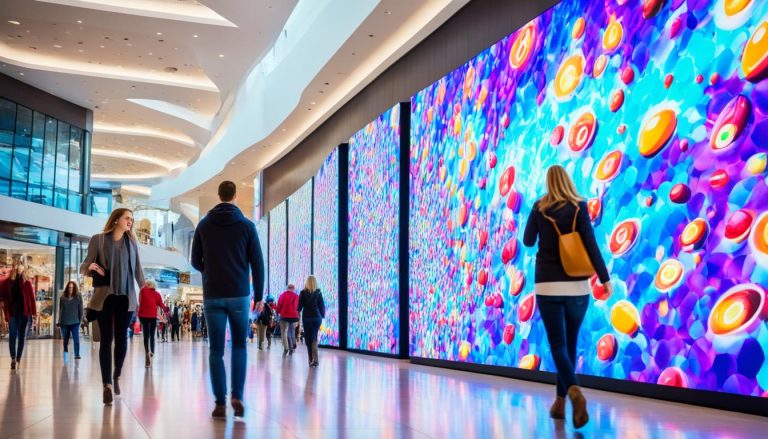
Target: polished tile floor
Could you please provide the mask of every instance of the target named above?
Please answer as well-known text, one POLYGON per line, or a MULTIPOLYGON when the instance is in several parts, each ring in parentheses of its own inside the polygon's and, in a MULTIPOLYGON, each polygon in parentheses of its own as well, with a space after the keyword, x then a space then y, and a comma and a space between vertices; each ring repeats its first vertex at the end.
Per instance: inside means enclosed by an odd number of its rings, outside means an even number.
POLYGON ((305 349, 301 348, 293 358, 283 360, 279 343, 269 351, 260 351, 250 344, 246 394, 247 411, 244 419, 213 420, 209 417, 213 402, 209 389, 205 343, 188 341, 158 344, 155 366, 146 370, 143 365, 143 347, 138 336, 131 344, 122 381, 123 393, 110 408, 102 405, 96 344, 84 343, 82 361, 64 360, 60 343, 46 340, 29 341, 21 369, 12 373, 5 339, 0 347, 0 438, 12 437, 71 438, 110 437, 183 439, 224 437, 247 438, 526 438, 710 438, 765 437, 768 419, 752 416, 602 392, 587 390, 592 419, 586 427, 576 433, 568 423, 550 421, 547 413, 554 389, 546 385, 409 364, 408 362, 322 350, 320 368, 308 369, 305 349))

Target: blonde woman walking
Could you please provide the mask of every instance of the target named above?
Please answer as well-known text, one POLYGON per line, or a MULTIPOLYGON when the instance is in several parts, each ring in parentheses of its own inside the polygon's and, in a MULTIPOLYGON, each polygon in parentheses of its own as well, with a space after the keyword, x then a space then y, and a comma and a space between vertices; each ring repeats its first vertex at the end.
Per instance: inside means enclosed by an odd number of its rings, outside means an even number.
POLYGON ((596 241, 584 199, 580 197, 571 178, 562 166, 554 166, 548 169, 546 179, 547 193, 535 203, 528 219, 523 239, 525 246, 532 247, 539 241, 535 270, 535 288, 538 308, 547 333, 551 351, 557 371, 557 397, 550 411, 551 418, 565 419, 565 395, 571 399, 573 412, 573 424, 577 429, 588 423, 589 417, 585 399, 579 386, 575 371, 577 342, 579 330, 589 305, 590 286, 588 282, 589 277, 573 277, 566 274, 561 261, 559 247, 559 236, 575 230, 579 233, 591 263, 609 294, 613 289, 609 275, 596 241))
POLYGON ((322 294, 318 286, 316 278, 311 274, 306 280, 305 287, 301 292, 299 296, 298 311, 302 316, 302 322, 305 332, 305 341, 308 351, 309 363, 310 367, 318 367, 319 363, 318 354, 318 334, 322 321, 325 316, 325 307, 322 294))

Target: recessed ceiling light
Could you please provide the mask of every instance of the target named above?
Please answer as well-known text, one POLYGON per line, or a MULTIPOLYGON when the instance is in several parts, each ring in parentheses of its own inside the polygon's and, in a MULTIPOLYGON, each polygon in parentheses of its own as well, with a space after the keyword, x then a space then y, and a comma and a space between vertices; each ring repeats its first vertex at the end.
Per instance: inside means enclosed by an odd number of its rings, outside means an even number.
POLYGON ((162 32, 158 32, 155 34, 159 36, 163 35, 162 32))
POLYGON ((389 10, 385 10, 385 14, 390 15, 393 13, 389 10))
POLYGON ((20 72, 19 74, 20 76, 24 76, 25 75, 24 72, 20 72))
POLYGON ((199 37, 196 33, 195 35, 194 33, 193 38, 198 38, 199 37))
POLYGON ((78 24, 82 24, 84 22, 82 20, 78 20, 76 21, 78 24))
POLYGON ((315 105, 317 103, 313 101, 309 103, 312 105, 315 105))
POLYGON ((103 45, 98 46, 103 49, 104 48, 106 47, 103 45))
POLYGON ((58 44, 54 44, 53 47, 58 49, 62 48, 62 46, 58 44))
POLYGON ((224 54, 219 54, 218 56, 219 58, 223 58, 224 56, 224 54))
POLYGON ((20 22, 13 20, 8 20, 8 23, 15 25, 20 25, 20 22))

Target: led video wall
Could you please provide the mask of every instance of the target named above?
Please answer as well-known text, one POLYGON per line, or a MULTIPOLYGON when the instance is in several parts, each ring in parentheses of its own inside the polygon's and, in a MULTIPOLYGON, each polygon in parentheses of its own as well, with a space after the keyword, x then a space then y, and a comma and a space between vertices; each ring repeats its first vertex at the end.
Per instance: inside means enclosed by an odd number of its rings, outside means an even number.
POLYGON ((255 222, 257 234, 260 244, 262 253, 264 260, 264 269, 266 270, 265 277, 265 288, 268 289, 269 269, 269 252, 268 247, 269 225, 268 216, 266 215, 261 218, 255 222))
POLYGON ((398 246, 399 208, 400 106, 396 105, 354 135, 349 141, 349 152, 348 273, 348 348, 399 355, 399 315, 398 246))
POLYGON ((302 290, 311 271, 312 257, 311 249, 312 237, 312 181, 309 180, 288 198, 288 283, 294 283, 297 292, 302 290))
POLYGON ((314 178, 314 201, 313 266, 314 272, 322 292, 326 309, 326 315, 319 332, 319 343, 322 345, 339 346, 339 306, 338 253, 339 165, 339 149, 335 149, 327 158, 314 178))
POLYGON ((285 289, 287 282, 286 278, 287 272, 286 262, 287 258, 287 214, 286 202, 284 201, 269 212, 269 259, 268 263, 269 269, 269 282, 267 294, 276 300, 285 289))
POLYGON ((765 303, 768 284, 768 190, 766 168, 768 145, 768 38, 768 2, 596 1, 566 0, 412 98, 410 226, 410 354, 417 357, 552 371, 554 366, 535 300, 534 269, 536 249, 523 247, 521 236, 534 201, 545 193, 545 172, 553 164, 565 165, 583 195, 616 290, 611 296, 592 280, 592 301, 579 336, 577 371, 596 376, 745 395, 768 396, 768 328, 765 303))

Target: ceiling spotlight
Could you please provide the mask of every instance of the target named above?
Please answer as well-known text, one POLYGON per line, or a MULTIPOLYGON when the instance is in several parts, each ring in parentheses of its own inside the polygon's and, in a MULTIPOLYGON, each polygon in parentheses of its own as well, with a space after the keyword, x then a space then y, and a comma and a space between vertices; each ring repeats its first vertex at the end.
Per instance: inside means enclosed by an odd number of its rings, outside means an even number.
POLYGON ((20 22, 18 21, 12 20, 8 20, 8 23, 15 25, 20 25, 20 22))
POLYGON ((62 48, 62 46, 58 44, 54 44, 53 47, 58 49, 62 48))
POLYGON ((195 35, 194 33, 193 38, 198 38, 199 37, 196 33, 195 35))
POLYGON ((161 36, 162 34, 162 32, 157 32, 156 35, 161 36))
POLYGON ((385 14, 387 15, 391 15, 393 13, 389 10, 385 10, 385 14))
POLYGON ((178 68, 169 66, 170 67, 165 67, 164 71, 170 73, 174 73, 178 71, 178 68))
POLYGON ((24 76, 26 74, 24 72, 20 72, 19 74, 20 76, 24 76))
POLYGON ((317 103, 313 101, 309 103, 312 105, 315 105, 317 103))
POLYGON ((77 20, 76 23, 81 24, 84 22, 81 20, 77 20))
POLYGON ((224 54, 219 54, 218 56, 219 58, 223 58, 224 56, 224 54))

